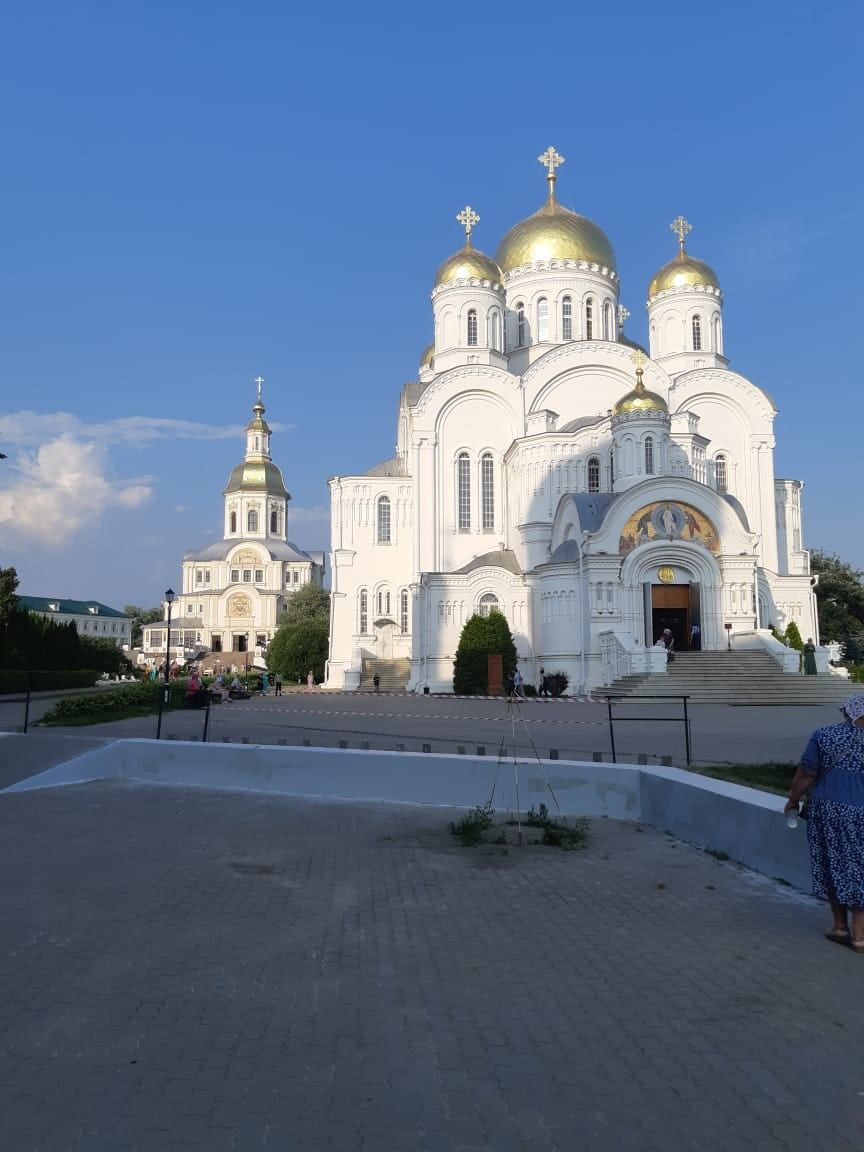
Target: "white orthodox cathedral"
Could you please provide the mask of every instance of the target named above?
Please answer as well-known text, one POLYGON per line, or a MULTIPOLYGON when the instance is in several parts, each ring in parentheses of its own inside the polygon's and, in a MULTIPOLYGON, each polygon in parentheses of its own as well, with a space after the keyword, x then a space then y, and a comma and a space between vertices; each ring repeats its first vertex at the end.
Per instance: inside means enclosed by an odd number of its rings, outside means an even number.
POLYGON ((449 691, 461 628, 473 613, 503 612, 510 624, 525 677, 531 681, 541 668, 567 671, 573 691, 646 667, 657 634, 670 627, 679 648, 686 648, 693 624, 699 623, 703 649, 726 648, 730 637, 758 644, 770 624, 783 628, 794 619, 804 637, 817 637, 815 600, 801 528, 801 482, 774 477, 774 401, 763 389, 728 367, 720 281, 710 266, 687 252, 688 223, 680 216, 673 222, 679 252, 651 278, 647 291, 648 353, 625 336, 615 255, 607 235, 594 223, 556 201, 556 169, 564 160, 551 147, 540 159, 547 169, 548 197, 539 211, 509 229, 492 260, 471 243, 478 216, 469 206, 457 216, 466 233, 465 245, 439 267, 432 292, 435 340, 422 355, 418 379, 405 385, 399 398, 396 455, 362 475, 331 478, 332 618, 328 687, 354 688, 374 661, 397 661, 408 689, 449 691))

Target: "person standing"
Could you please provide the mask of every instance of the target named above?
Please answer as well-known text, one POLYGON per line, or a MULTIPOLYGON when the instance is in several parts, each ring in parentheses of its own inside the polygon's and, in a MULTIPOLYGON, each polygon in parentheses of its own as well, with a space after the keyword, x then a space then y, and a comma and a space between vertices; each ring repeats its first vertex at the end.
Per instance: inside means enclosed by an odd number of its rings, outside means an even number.
POLYGON ((513 687, 514 695, 524 699, 524 682, 522 674, 519 668, 515 667, 513 675, 513 687))
POLYGON ((848 946, 864 956, 864 694, 847 698, 842 710, 844 722, 815 730, 803 754, 784 809, 786 815, 797 814, 803 795, 808 794, 807 831, 814 895, 830 903, 834 923, 825 938, 848 946))
POLYGON ((803 647, 803 674, 817 676, 817 669, 815 657, 816 648, 811 637, 807 641, 803 647))
POLYGON ((313 671, 309 670, 307 674, 307 692, 313 692, 315 685, 315 679, 313 671))
POLYGON ((690 640, 690 647, 691 651, 701 651, 701 629, 698 623, 694 622, 691 627, 690 640))
POLYGON ((280 672, 276 672, 275 677, 275 696, 282 696, 282 691, 283 683, 282 676, 280 672))
POLYGON ((549 694, 548 684, 544 668, 542 666, 539 671, 538 684, 538 696, 548 696, 549 694))
POLYGON ((379 693, 380 687, 380 675, 376 672, 373 676, 373 684, 375 694, 379 693))

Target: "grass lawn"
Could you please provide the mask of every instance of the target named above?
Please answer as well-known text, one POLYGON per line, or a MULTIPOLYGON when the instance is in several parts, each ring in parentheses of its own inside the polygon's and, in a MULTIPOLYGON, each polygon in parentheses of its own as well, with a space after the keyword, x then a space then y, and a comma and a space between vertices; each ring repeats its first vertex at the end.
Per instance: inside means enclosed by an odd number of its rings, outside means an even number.
POLYGON ((727 764, 690 767, 694 773, 739 784, 782 795, 787 794, 798 766, 795 762, 788 763, 740 764, 727 764))

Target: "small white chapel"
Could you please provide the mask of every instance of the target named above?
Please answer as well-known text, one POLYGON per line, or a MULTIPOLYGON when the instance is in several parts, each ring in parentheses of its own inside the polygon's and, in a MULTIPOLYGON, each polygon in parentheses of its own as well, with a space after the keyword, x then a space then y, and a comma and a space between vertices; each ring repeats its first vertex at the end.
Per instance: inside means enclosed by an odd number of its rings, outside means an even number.
POLYGON ((401 669, 407 689, 452 690, 453 663, 462 628, 472 613, 503 612, 510 624, 526 680, 541 668, 567 671, 572 690, 586 690, 637 667, 664 628, 671 629, 678 649, 687 648, 693 624, 699 624, 703 649, 726 648, 732 638, 765 636, 795 620, 803 636, 818 638, 814 590, 802 530, 802 481, 774 476, 774 401, 760 386, 730 368, 720 280, 713 268, 688 250, 689 223, 679 215, 671 224, 678 250, 647 282, 647 349, 627 337, 614 249, 601 227, 559 203, 555 183, 564 158, 550 147, 539 159, 545 170, 546 202, 505 234, 492 258, 473 244, 479 215, 469 206, 458 214, 465 244, 438 267, 431 293, 434 339, 421 356, 417 378, 403 387, 398 402, 395 455, 360 475, 331 478, 332 629, 327 685, 334 688, 357 688, 364 670, 381 660, 401 669))

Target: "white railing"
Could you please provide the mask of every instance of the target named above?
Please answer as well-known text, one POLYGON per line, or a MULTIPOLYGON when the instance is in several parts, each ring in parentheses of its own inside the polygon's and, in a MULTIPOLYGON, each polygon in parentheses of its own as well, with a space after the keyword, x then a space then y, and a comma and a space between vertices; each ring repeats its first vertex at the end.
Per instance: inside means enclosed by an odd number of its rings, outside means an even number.
POLYGON ((608 686, 621 677, 629 675, 667 671, 667 657, 666 650, 662 648, 648 648, 634 639, 631 635, 607 631, 600 634, 601 657, 604 686, 608 686))

